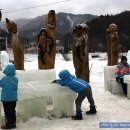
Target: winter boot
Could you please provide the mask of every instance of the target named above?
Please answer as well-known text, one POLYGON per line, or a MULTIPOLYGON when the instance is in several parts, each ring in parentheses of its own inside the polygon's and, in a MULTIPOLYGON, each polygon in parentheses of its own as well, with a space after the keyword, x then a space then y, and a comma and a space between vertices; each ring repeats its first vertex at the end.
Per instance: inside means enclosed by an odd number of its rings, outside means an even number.
POLYGON ((12 124, 12 129, 15 129, 16 128, 16 124, 12 124))
POLYGON ((90 106, 90 110, 85 112, 87 113, 85 114, 96 114, 97 112, 96 107, 94 106, 90 106))
POLYGON ((9 124, 11 125, 5 124, 7 125, 3 125, 2 124, 1 129, 15 129, 16 128, 16 124, 9 124))
POLYGON ((16 123, 15 125, 16 119, 15 117, 15 119, 12 123, 12 119, 7 119, 5 116, 5 125, 3 125, 2 124, 1 129, 15 129, 16 127, 16 123), (13 123, 14 123, 14 124, 13 125, 13 123))
POLYGON ((74 120, 82 120, 83 119, 81 111, 78 111, 77 110, 76 115, 70 117, 74 120))
POLYGON ((2 125, 1 128, 2 129, 9 129, 8 124, 7 118, 5 116, 5 120, 4 124, 6 125, 2 125))
POLYGON ((3 125, 2 124, 1 129, 12 129, 12 126, 8 125, 3 125))

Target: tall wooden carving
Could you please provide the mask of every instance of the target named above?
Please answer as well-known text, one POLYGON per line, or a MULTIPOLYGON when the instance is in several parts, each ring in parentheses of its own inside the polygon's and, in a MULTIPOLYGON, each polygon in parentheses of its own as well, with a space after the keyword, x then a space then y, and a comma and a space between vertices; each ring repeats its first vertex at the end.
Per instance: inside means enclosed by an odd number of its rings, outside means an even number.
POLYGON ((85 80, 88 82, 89 82, 89 61, 88 46, 88 36, 87 34, 88 30, 88 26, 85 24, 80 24, 82 25, 78 25, 74 28, 73 33, 73 44, 72 48, 73 56, 73 62, 75 69, 75 73, 77 77, 85 80))
POLYGON ((38 65, 39 69, 53 69, 54 67, 55 62, 56 46, 56 21, 55 12, 54 10, 50 10, 47 17, 46 18, 46 23, 45 28, 41 29, 41 30, 38 36, 38 65))
POLYGON ((110 24, 107 30, 107 47, 108 61, 108 66, 116 65, 118 63, 118 59, 119 49, 118 48, 119 40, 117 32, 117 26, 113 23, 111 24, 110 24))
POLYGON ((21 40, 17 31, 17 26, 15 22, 14 21, 10 21, 7 17, 6 20, 7 28, 11 36, 11 44, 13 52, 14 58, 14 64, 17 70, 24 70, 24 49, 22 45, 21 40))

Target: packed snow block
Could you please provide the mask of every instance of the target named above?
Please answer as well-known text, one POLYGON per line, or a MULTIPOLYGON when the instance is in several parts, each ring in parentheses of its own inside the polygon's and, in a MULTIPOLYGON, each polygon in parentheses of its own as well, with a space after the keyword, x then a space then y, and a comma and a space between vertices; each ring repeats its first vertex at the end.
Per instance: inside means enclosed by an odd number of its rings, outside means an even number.
POLYGON ((46 100, 45 96, 43 99, 42 95, 39 95, 39 97, 36 96, 36 92, 34 90, 33 85, 32 87, 29 83, 25 83, 21 82, 19 83, 18 94, 18 100, 19 98, 17 106, 17 112, 20 117, 22 117, 23 121, 27 121, 30 118, 35 116, 38 117, 44 117, 46 112, 46 100))
MULTIPOLYGON (((70 117, 73 113, 73 107, 74 99, 76 98, 77 94, 73 91, 67 87, 64 87, 59 85, 55 83, 47 82, 30 82, 31 85, 34 86, 34 90, 36 94, 36 97, 42 97, 44 98, 45 96, 47 103, 46 101, 46 106, 48 105, 52 105, 53 110, 52 115, 58 118, 66 117, 70 117), (48 96, 51 101, 50 102, 52 103, 48 103, 48 96)), ((46 113, 47 115, 47 112, 46 113)))
POLYGON ((4 69, 7 64, 9 64, 9 54, 5 51, 1 51, 0 57, 0 61, 2 70, 4 69))
POLYGON ((127 98, 130 99, 130 75, 125 75, 124 78, 124 82, 127 83, 127 98))
POLYGON ((115 81, 117 80, 110 80, 111 92, 111 93, 116 95, 117 94, 123 94, 123 90, 120 84, 115 81))
POLYGON ((18 101, 16 111, 17 115, 22 118, 23 122, 27 121, 28 119, 32 117, 31 113, 30 108, 34 106, 31 105, 32 101, 31 103, 30 99, 24 99, 26 100, 22 100, 18 101))
POLYGON ((23 122, 27 121, 29 118, 36 117, 44 117, 46 112, 46 104, 45 100, 44 100, 41 98, 37 99, 39 98, 32 98, 30 99, 26 99, 18 101, 17 105, 17 109, 16 112, 17 110, 17 115, 22 118, 23 122))
MULTIPOLYGON (((16 75, 18 78, 20 83, 23 82, 21 83, 26 83, 33 88, 34 87, 36 86, 32 85, 31 84, 31 83, 35 83, 36 84, 40 82, 44 83, 42 85, 43 87, 45 82, 50 82, 56 79, 56 74, 55 69, 49 69, 47 70, 30 70, 26 71, 20 70, 15 71, 17 72, 17 75, 16 75)), ((51 98, 49 96, 48 99, 48 103, 51 102, 51 98)))
POLYGON ((18 77, 19 81, 25 82, 34 81, 51 81, 56 79, 56 74, 55 69, 49 69, 47 70, 25 70, 27 71, 21 70, 16 70, 17 75, 16 76, 18 77))
POLYGON ((54 109, 53 113, 54 111, 53 115, 58 118, 69 117, 72 115, 73 115, 74 111, 73 112, 74 101, 76 97, 76 95, 75 94, 71 95, 73 94, 68 95, 70 94, 64 95, 65 94, 61 95, 58 95, 53 97, 53 103, 54 109))
POLYGON ((23 119, 23 121, 27 121, 29 117, 30 118, 32 117, 31 110, 32 106, 33 108, 33 100, 32 100, 34 97, 34 92, 32 88, 25 83, 19 83, 18 90, 18 98, 17 107, 16 111, 17 115, 23 119))
MULTIPOLYGON (((35 88, 35 84, 40 84, 38 83, 42 82, 41 88, 47 89, 46 88, 44 84, 47 82, 50 82, 56 79, 56 73, 54 69, 50 69, 46 70, 30 70, 26 71, 22 70, 16 70, 16 77, 17 77, 19 81, 18 88, 18 99, 16 111, 18 117, 21 118, 22 118, 23 121, 27 121, 30 118, 35 116, 40 117, 42 117, 46 115, 46 106, 47 102, 52 103, 52 99, 50 94, 50 96, 44 96, 44 92, 42 90, 42 93, 36 93, 38 92, 34 90, 36 90, 39 88, 35 88), (33 86, 31 83, 31 82, 35 83, 33 86)), ((2 78, 4 75, 2 71, 0 71, 0 77, 2 78)))
POLYGON ((112 89, 111 86, 112 88, 110 81, 111 80, 115 80, 115 70, 116 66, 105 66, 104 69, 104 81, 105 89, 106 91, 110 91, 111 93, 112 89))
POLYGON ((47 70, 29 70, 26 72, 26 76, 28 81, 51 81, 56 79, 56 73, 54 69, 49 69, 47 70), (31 77, 30 75, 31 73, 31 77))
POLYGON ((116 66, 105 66, 104 69, 104 80, 105 90, 111 92, 113 94, 123 94, 123 91, 121 85, 116 82, 115 75, 115 70, 116 66))
POLYGON ((46 113, 46 103, 47 105, 46 97, 42 96, 43 97, 36 97, 32 99, 33 103, 33 108, 32 106, 31 111, 32 117, 45 117, 46 113))
POLYGON ((49 85, 47 84, 52 82, 52 80, 49 81, 49 80, 45 81, 29 81, 28 84, 29 86, 33 87, 33 89, 35 92, 35 97, 37 98, 41 97, 40 98, 42 97, 43 99, 43 96, 46 101, 47 106, 48 104, 52 104, 53 103, 52 99, 52 95, 51 95, 53 87, 52 89, 51 85, 49 86, 47 86, 49 85), (48 92, 49 91, 51 92, 48 92))
MULTIPOLYGON (((50 69, 46 70, 25 70, 27 71, 23 70, 16 70, 16 76, 19 80, 19 84, 20 82, 25 83, 31 81, 43 81, 47 82, 48 81, 52 81, 56 79, 56 74, 55 69, 50 69)), ((2 71, 0 71, 0 77, 1 79, 4 75, 2 71)))

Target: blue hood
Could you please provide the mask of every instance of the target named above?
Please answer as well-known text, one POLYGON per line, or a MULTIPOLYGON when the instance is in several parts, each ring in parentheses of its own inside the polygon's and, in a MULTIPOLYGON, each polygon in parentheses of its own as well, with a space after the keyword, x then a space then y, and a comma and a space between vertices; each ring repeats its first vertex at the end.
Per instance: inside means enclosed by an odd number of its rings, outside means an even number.
POLYGON ((59 77, 63 80, 70 79, 68 78, 74 77, 74 76, 70 74, 68 70, 63 70, 59 73, 59 77))
POLYGON ((3 71, 4 74, 8 76, 14 76, 15 74, 15 66, 12 64, 8 64, 3 71))
POLYGON ((78 93, 79 93, 84 90, 87 89, 85 88, 91 86, 84 80, 77 78, 73 75, 70 74, 68 70, 62 70, 59 74, 60 79, 56 81, 58 82, 57 83, 61 85, 62 86, 66 86, 73 90, 74 91, 78 93))

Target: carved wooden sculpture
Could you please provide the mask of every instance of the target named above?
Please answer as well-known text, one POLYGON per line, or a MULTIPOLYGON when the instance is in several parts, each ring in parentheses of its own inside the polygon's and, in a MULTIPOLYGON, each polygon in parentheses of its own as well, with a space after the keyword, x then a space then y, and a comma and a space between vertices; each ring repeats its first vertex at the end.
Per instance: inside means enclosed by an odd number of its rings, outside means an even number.
POLYGON ((54 10, 50 10, 47 17, 46 18, 46 23, 45 28, 41 30, 38 36, 38 63, 39 69, 53 69, 54 67, 55 62, 56 46, 56 32, 55 27, 56 29, 56 23, 55 12, 54 10))
POLYGON ((117 26, 113 23, 111 24, 110 24, 107 30, 107 47, 108 61, 108 66, 116 65, 118 62, 118 56, 119 52, 118 48, 119 40, 117 32, 117 26))
POLYGON ((89 63, 88 54, 89 56, 88 51, 88 34, 87 36, 88 26, 85 24, 80 24, 82 25, 78 25, 74 28, 73 33, 73 45, 72 49, 73 53, 73 61, 75 69, 75 73, 77 77, 85 80, 88 82, 89 82, 89 63))
POLYGON ((52 66, 53 63, 52 62, 52 56, 51 58, 52 53, 53 43, 53 39, 50 37, 48 35, 45 28, 41 29, 41 30, 38 37, 38 65, 39 69, 50 69, 54 68, 52 66))
POLYGON ((17 70, 24 70, 24 49, 21 43, 21 40, 17 31, 17 26, 15 22, 11 21, 7 18, 6 19, 7 28, 11 36, 11 44, 13 52, 14 58, 14 64, 17 70))

